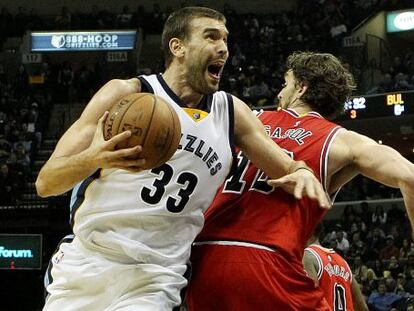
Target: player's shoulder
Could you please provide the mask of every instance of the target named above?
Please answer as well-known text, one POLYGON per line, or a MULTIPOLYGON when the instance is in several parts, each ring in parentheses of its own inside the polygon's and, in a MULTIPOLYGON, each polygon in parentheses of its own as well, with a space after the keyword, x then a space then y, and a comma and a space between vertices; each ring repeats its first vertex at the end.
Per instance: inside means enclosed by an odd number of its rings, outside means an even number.
POLYGON ((136 78, 131 78, 129 79, 112 79, 106 82, 97 94, 128 94, 140 92, 141 88, 141 82, 136 78))

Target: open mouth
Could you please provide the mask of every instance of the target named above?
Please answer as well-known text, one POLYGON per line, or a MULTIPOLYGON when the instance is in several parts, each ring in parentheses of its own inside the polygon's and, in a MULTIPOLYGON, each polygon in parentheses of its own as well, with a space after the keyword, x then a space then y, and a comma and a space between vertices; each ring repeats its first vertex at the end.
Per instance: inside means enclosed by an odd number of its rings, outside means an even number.
POLYGON ((216 63, 218 64, 212 64, 207 67, 207 69, 210 75, 214 78, 218 80, 220 79, 224 66, 224 64, 220 63, 221 64, 216 63))

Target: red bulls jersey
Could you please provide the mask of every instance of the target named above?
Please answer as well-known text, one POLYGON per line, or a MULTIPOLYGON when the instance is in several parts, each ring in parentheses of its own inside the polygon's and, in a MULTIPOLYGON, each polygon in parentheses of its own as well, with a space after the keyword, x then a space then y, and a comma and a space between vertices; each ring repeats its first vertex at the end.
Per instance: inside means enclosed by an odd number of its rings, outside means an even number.
MULTIPOLYGON (((206 219, 204 227, 196 241, 239 241, 259 244, 276 249, 286 256, 292 256, 301 261, 306 243, 316 225, 322 218, 326 211, 321 209, 316 202, 305 198, 299 201, 281 189, 274 189, 265 183, 268 177, 251 163, 239 150, 237 171, 222 185, 212 205, 205 214, 206 219)), ((322 184, 326 187, 326 173, 329 148, 340 127, 326 120, 317 113, 311 112, 301 117, 294 110, 260 112, 259 117, 269 136, 295 160, 303 160, 311 167, 322 184)))
POLYGON ((352 273, 350 268, 346 261, 338 254, 333 250, 324 248, 319 245, 313 244, 304 250, 307 251, 314 255, 318 263, 318 273, 319 285, 323 291, 326 299, 333 311, 353 311, 352 292, 352 273))

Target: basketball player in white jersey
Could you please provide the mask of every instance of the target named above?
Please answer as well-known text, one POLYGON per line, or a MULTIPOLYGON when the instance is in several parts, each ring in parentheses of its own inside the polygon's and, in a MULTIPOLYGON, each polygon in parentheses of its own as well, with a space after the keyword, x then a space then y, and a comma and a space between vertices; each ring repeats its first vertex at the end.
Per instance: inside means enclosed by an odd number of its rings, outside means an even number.
POLYGON ((102 87, 93 97, 79 118, 60 139, 53 153, 40 172, 36 184, 38 194, 43 197, 58 195, 75 187, 72 208, 72 222, 75 238, 70 242, 62 243, 51 261, 51 268, 48 274, 48 295, 44 310, 119 310, 171 310, 181 304, 180 291, 187 283, 185 276, 192 242, 203 226, 203 213, 209 206, 218 188, 230 171, 233 154, 233 140, 257 166, 274 178, 291 173, 286 181, 297 198, 306 195, 318 201, 323 208, 330 205, 320 184, 303 163, 291 160, 266 134, 261 124, 243 102, 228 94, 218 91, 219 79, 228 56, 226 20, 221 13, 206 8, 194 7, 181 9, 173 13, 165 23, 162 40, 166 56, 166 71, 161 75, 144 76, 128 80, 112 80, 102 87), (146 159, 128 160, 124 158, 141 153, 141 147, 115 150, 117 143, 129 137, 131 132, 124 132, 107 141, 103 137, 102 125, 112 105, 122 97, 135 92, 151 92, 161 96, 175 109, 181 122, 182 136, 179 149, 167 163, 150 171, 139 169, 146 159))

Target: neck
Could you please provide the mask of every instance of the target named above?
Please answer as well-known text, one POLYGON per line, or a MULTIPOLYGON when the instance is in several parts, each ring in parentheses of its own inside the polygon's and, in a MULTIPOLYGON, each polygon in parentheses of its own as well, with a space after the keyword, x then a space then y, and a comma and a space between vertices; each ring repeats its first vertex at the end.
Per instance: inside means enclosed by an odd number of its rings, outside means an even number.
POLYGON ((289 104, 287 108, 292 109, 298 114, 300 115, 304 115, 311 111, 312 111, 311 107, 299 100, 295 100, 290 104, 289 104))
POLYGON ((199 103, 203 96, 203 94, 197 93, 192 87, 189 83, 185 69, 179 67, 173 64, 171 64, 163 74, 163 78, 172 91, 177 95, 186 106, 192 108, 197 107, 199 103))

